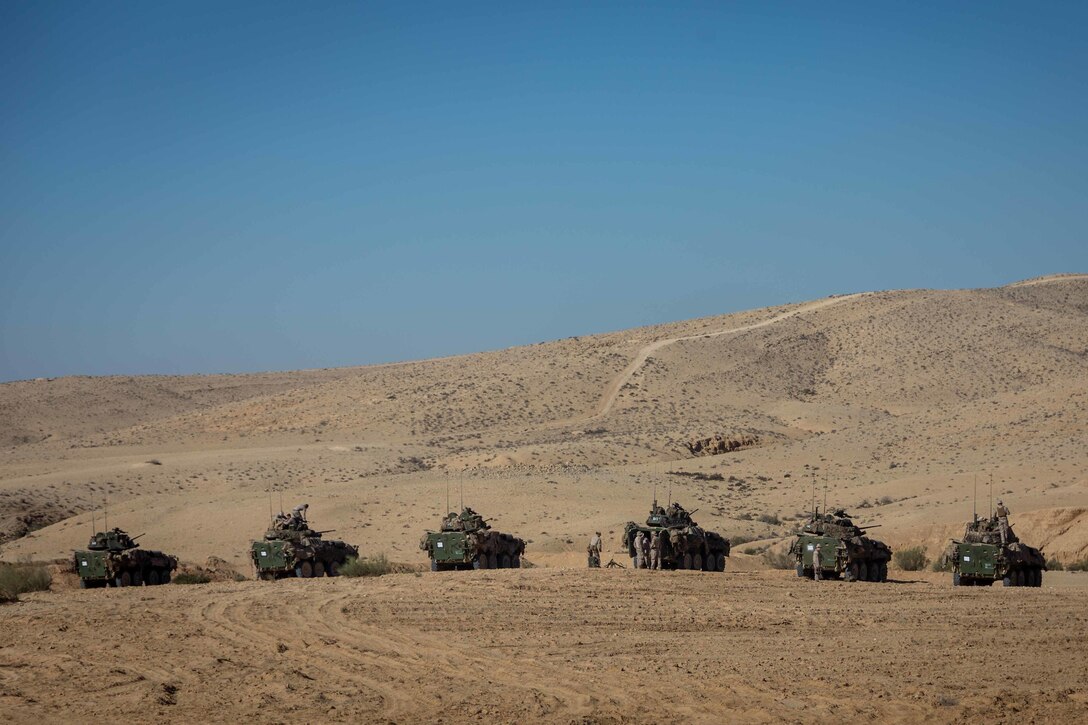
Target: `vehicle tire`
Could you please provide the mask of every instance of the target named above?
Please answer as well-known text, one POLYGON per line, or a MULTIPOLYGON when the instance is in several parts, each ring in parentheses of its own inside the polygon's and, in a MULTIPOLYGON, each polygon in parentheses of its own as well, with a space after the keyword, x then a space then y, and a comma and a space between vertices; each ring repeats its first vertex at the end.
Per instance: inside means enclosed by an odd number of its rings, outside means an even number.
POLYGON ((489 568, 488 563, 488 556, 482 553, 478 555, 476 559, 473 562, 473 568, 481 570, 489 568))
POLYGON ((717 557, 717 562, 716 571, 720 573, 724 573, 726 569, 727 562, 726 561, 727 558, 725 554, 719 554, 717 557))
POLYGON ((340 576, 340 568, 344 562, 340 561, 332 561, 327 564, 326 571, 326 576, 331 577, 336 577, 340 576))
POLYGON ((156 569, 150 569, 147 575, 146 580, 148 586, 157 586, 160 584, 160 580, 159 571, 156 569))
POLYGON ((143 580, 142 573, 138 570, 133 570, 131 573, 131 586, 140 586, 143 584, 143 580))
POLYGON ((499 561, 498 562, 498 557, 497 553, 490 553, 488 563, 490 569, 497 569, 499 561))
POLYGON ((276 578, 276 573, 269 571, 263 571, 258 573, 258 578, 263 581, 274 581, 276 578))
POLYGON ((511 563, 511 567, 517 569, 521 568, 521 557, 517 555, 512 558, 511 563))
POLYGON ((160 572, 160 581, 161 585, 165 585, 170 583, 172 577, 171 572, 168 568, 160 572))
POLYGON ((953 572, 952 577, 952 585, 955 587, 961 586, 962 582, 961 575, 957 572, 953 572))
POLYGON ((1014 572, 1013 577, 1014 586, 1019 587, 1023 587, 1025 582, 1024 571, 1022 570, 1018 570, 1014 572))
POLYGON ((691 562, 691 568, 694 570, 701 571, 703 567, 702 555, 700 553, 696 553, 692 555, 691 562))
POLYGON ((512 564, 510 556, 507 554, 503 554, 500 563, 500 567, 506 569, 512 568, 512 564))
POLYGON ((1002 585, 1005 587, 1009 587, 1013 586, 1013 580, 1011 575, 1006 575, 1002 580, 1002 585))
POLYGON ((869 581, 873 583, 878 583, 881 581, 880 576, 880 564, 877 562, 869 562, 869 581))
POLYGON ((296 565, 295 570, 295 574, 297 578, 308 578, 312 577, 313 571, 312 564, 307 560, 296 565))
POLYGON ((313 577, 320 578, 326 575, 326 567, 324 563, 320 561, 314 561, 312 567, 313 565, 313 577))
POLYGON ((430 565, 430 571, 435 572, 439 571, 438 564, 435 560, 431 560, 430 565))
POLYGON ((868 581, 868 567, 866 562, 859 562, 857 565, 857 574, 856 572, 857 581, 868 581))
POLYGON ((1042 583, 1043 575, 1043 571, 1041 568, 1036 570, 1035 577, 1035 587, 1041 587, 1042 583))
POLYGON ((693 559, 691 553, 685 553, 682 560, 682 564, 681 568, 687 570, 691 570, 693 567, 693 559))
POLYGON ((89 582, 85 579, 80 578, 80 589, 88 589, 89 587, 89 582))

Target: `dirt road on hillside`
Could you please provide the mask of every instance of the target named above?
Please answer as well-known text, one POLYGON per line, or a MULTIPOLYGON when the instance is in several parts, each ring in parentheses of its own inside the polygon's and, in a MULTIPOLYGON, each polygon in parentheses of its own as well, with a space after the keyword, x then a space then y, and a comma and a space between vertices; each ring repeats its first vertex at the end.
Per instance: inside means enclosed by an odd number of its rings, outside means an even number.
POLYGON ((953 589, 931 574, 900 584, 815 584, 778 572, 718 575, 687 572, 534 570, 393 576, 368 580, 336 579, 27 594, 23 603, 0 608, 0 711, 15 722, 118 720, 137 722, 249 721, 492 722, 645 722, 675 719, 691 722, 956 722, 1083 722, 1088 716, 1088 587, 1062 587, 1078 575, 1055 575, 1043 589, 953 589))

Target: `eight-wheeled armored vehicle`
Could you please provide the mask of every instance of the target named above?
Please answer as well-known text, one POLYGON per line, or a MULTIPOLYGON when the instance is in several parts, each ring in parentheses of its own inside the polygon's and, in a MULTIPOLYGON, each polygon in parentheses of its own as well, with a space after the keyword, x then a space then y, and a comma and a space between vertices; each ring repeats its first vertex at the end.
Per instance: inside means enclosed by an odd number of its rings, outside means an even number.
POLYGON ((726 559, 730 554, 730 541, 716 532, 703 530, 692 518, 694 511, 688 512, 678 503, 672 502, 667 509, 659 506, 655 499, 645 525, 629 522, 625 525, 622 543, 632 558, 633 566, 637 568, 640 558, 635 544, 639 532, 649 537, 660 536, 660 569, 680 569, 725 572, 726 559))
POLYGON ((143 535, 132 537, 118 527, 108 531, 94 533, 85 550, 79 550, 74 553, 74 568, 79 577, 81 588, 119 587, 168 584, 178 565, 177 558, 159 551, 140 549, 136 539, 143 535))
POLYGON ((884 543, 866 536, 864 532, 876 526, 857 527, 841 507, 830 514, 820 514, 817 508, 791 545, 790 552, 796 558, 796 572, 799 577, 814 577, 813 556, 816 545, 820 546, 821 552, 820 568, 822 578, 836 578, 841 575, 845 581, 887 582, 888 563, 892 555, 891 549, 884 543))
POLYGON ((339 568, 350 558, 358 558, 358 549, 342 541, 322 539, 323 535, 333 531, 316 531, 310 528, 303 512, 304 507, 299 507, 290 515, 280 513, 273 521, 262 540, 252 542, 251 555, 258 579, 269 580, 290 577, 304 578, 339 575, 339 568))
POLYGON ((473 568, 478 569, 520 568, 526 541, 512 535, 494 531, 482 516, 466 506, 460 514, 451 512, 444 517, 437 532, 427 531, 421 538, 420 549, 426 552, 431 562, 431 571, 438 571, 473 568))
POLYGON ((1004 586, 1041 586, 1043 573, 1046 569, 1046 560, 1042 551, 1020 542, 1010 526, 995 516, 985 519, 976 515, 973 520, 967 523, 962 540, 952 540, 945 554, 946 559, 952 566, 952 582, 954 586, 989 586, 1000 580, 1004 586))

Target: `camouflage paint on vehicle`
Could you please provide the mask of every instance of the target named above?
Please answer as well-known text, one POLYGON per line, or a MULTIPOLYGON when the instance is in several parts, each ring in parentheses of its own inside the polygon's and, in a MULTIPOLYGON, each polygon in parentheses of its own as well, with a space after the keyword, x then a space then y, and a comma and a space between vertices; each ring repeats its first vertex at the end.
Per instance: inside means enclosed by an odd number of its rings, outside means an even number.
POLYGON ((304 518, 290 516, 280 513, 260 541, 252 541, 250 551, 257 578, 269 581, 289 577, 307 578, 326 576, 338 576, 340 567, 350 558, 358 558, 358 548, 338 540, 323 540, 323 535, 332 531, 314 531, 304 518))
POLYGON ((659 506, 655 499, 644 526, 631 521, 625 524, 622 543, 636 567, 637 553, 635 543, 638 532, 651 536, 660 532, 661 536, 660 568, 674 570, 695 570, 717 572, 724 572, 731 548, 729 540, 716 532, 703 530, 692 518, 694 511, 688 512, 678 503, 672 502, 667 509, 659 506))
POLYGON ((832 514, 821 514, 816 510, 791 544, 790 553, 795 557, 797 577, 814 578, 813 553, 817 544, 821 549, 821 578, 842 578, 846 581, 886 582, 889 562, 893 551, 884 543, 866 536, 864 532, 876 526, 857 527, 843 509, 838 509, 832 514))
POLYGON ((158 551, 140 549, 136 539, 143 535, 132 537, 118 527, 108 531, 95 533, 89 541, 87 549, 74 551, 73 561, 74 569, 79 577, 81 589, 112 586, 119 587, 147 585, 151 586, 169 583, 178 565, 177 558, 158 551))
POLYGON ((494 531, 483 517, 468 506, 459 514, 452 512, 442 519, 439 532, 427 531, 420 539, 420 549, 426 552, 431 562, 431 571, 441 571, 472 568, 477 569, 520 568, 526 541, 512 535, 494 531))
POLYGON ((976 515, 973 520, 967 523, 962 540, 953 540, 944 554, 946 562, 951 563, 953 586, 989 586, 1000 580, 1004 586, 1041 586, 1043 572, 1047 570, 1045 556, 1042 551, 1020 542, 1011 526, 1007 526, 1002 541, 1002 523, 995 515, 985 520, 976 515))

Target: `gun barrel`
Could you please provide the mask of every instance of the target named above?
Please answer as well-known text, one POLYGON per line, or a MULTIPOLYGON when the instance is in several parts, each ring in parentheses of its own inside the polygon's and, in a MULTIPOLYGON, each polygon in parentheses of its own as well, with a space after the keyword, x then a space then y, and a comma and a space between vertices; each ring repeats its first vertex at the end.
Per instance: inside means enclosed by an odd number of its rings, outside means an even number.
POLYGON ((336 531, 337 530, 324 530, 316 532, 320 534, 328 533, 332 533, 336 531))
POLYGON ((140 538, 145 535, 146 535, 146 532, 145 532, 131 538, 134 541, 140 538))
POLYGON ((882 525, 877 524, 879 525, 873 525, 862 527, 858 527, 863 531, 882 526, 882 525))

